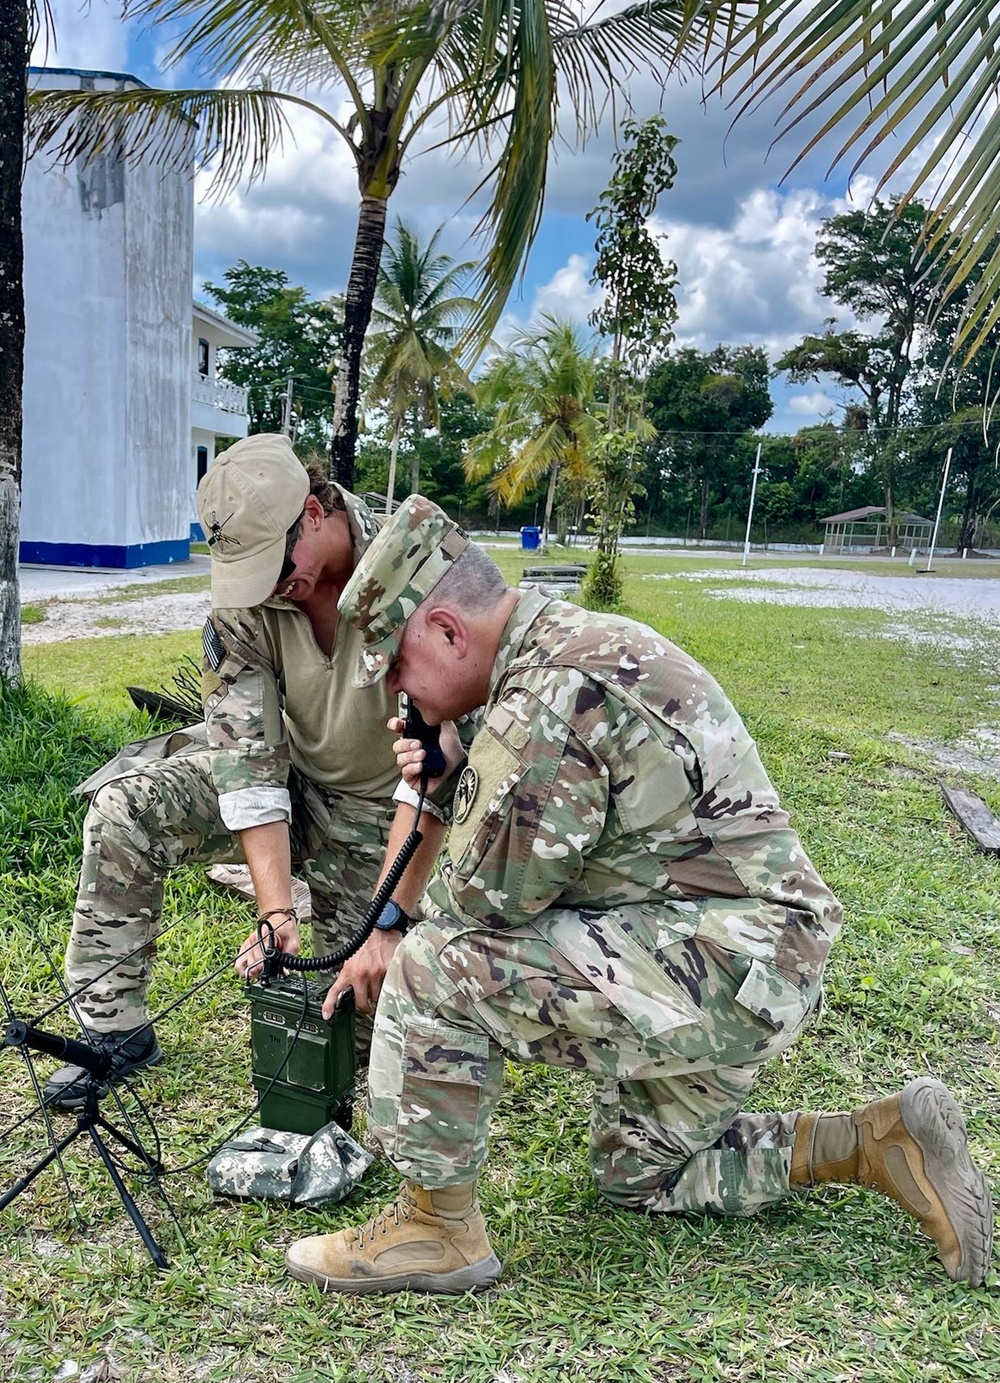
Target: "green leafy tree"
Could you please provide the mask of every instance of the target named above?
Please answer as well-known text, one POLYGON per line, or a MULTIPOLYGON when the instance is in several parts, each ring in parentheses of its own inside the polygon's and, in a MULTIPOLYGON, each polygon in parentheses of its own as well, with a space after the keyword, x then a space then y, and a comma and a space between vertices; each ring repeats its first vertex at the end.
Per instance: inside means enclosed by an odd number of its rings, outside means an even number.
MULTIPOLYGON (((953 495, 962 494, 957 516, 956 551, 980 545, 987 522, 1000 506, 1000 425, 989 403, 1000 344, 1000 324, 986 338, 988 348, 966 363, 960 362, 949 348, 947 321, 928 343, 924 369, 914 389, 915 422, 912 446, 926 481, 917 501, 929 512, 937 505, 943 462, 949 447, 952 453, 946 507, 953 503, 953 495)), ((979 273, 987 273, 993 247, 985 246, 979 273)))
POLYGON ((587 19, 561 0, 454 0, 442 5, 423 0, 388 5, 379 0, 323 0, 307 5, 278 0, 129 0, 129 14, 179 34, 170 60, 195 64, 215 89, 44 93, 34 110, 39 141, 59 138, 62 158, 109 148, 186 161, 183 136, 166 149, 161 136, 163 113, 182 117, 203 162, 215 165, 218 187, 261 177, 288 129, 287 111, 307 108, 347 143, 356 165, 362 205, 346 292, 341 358, 338 364, 331 458, 334 479, 352 485, 363 343, 373 304, 388 205, 414 138, 446 121, 450 143, 490 160, 482 179, 491 195, 482 223, 490 238, 475 293, 480 305, 469 340, 480 348, 486 343, 538 228, 559 100, 571 110, 579 136, 595 127, 606 100, 619 97, 624 77, 651 66, 665 71, 676 60, 678 36, 705 41, 708 21, 688 0, 639 0, 614 13, 595 12, 587 19), (346 92, 347 119, 331 113, 306 94, 335 88, 346 92), (264 74, 246 86, 247 74, 264 74))
POLYGON ((851 309, 862 322, 872 322, 871 331, 826 332, 822 337, 807 337, 775 363, 796 382, 831 374, 839 383, 855 387, 864 399, 867 440, 866 461, 882 488, 890 541, 894 530, 893 512, 896 490, 914 460, 902 425, 912 419, 913 391, 928 344, 937 330, 951 336, 946 321, 933 328, 932 319, 943 303, 944 268, 928 263, 920 243, 928 212, 919 201, 901 207, 895 200, 888 203, 876 202, 868 212, 855 211, 824 220, 817 244, 817 257, 825 266, 823 294, 851 309))
POLYGON ((618 556, 621 533, 633 514, 632 499, 641 444, 647 425, 643 413, 644 384, 652 358, 672 340, 677 311, 675 293, 677 266, 663 256, 660 237, 652 235, 647 226, 662 193, 672 188, 677 169, 672 153, 679 140, 668 133, 663 117, 655 116, 641 122, 629 119, 622 124, 623 142, 614 159, 614 174, 589 218, 597 226, 597 260, 591 282, 604 288, 604 302, 590 315, 590 324, 611 340, 608 386, 607 432, 598 456, 595 501, 598 524, 598 552, 588 571, 583 591, 590 602, 611 608, 619 604, 622 587, 618 556))
POLYGON ((223 274, 224 285, 205 283, 205 291, 232 321, 256 332, 258 345, 228 352, 218 371, 224 378, 247 389, 250 432, 281 432, 287 380, 292 380, 292 412, 296 422, 296 444, 308 451, 323 450, 329 441, 333 410, 332 372, 339 350, 343 310, 337 299, 311 300, 304 287, 291 285, 284 271, 249 264, 242 260, 223 274))
POLYGON ((368 391, 368 403, 385 407, 390 419, 390 462, 387 486, 387 513, 391 511, 395 485, 398 449, 405 424, 410 420, 411 494, 420 489, 420 449, 415 445, 419 432, 440 427, 440 398, 461 389, 470 394, 473 387, 456 354, 463 324, 476 309, 476 301, 459 291, 475 266, 471 261, 458 264, 437 249, 440 228, 423 247, 413 231, 398 221, 395 242, 387 245, 380 266, 365 362, 372 376, 368 391))
POLYGON ((763 350, 750 346, 733 347, 720 346, 705 354, 690 347, 671 354, 653 368, 647 386, 648 414, 657 433, 660 464, 672 481, 697 499, 699 537, 707 534, 710 501, 724 483, 739 437, 764 425, 774 409, 769 390, 769 366, 763 350))
MULTIPOLYGON (((420 492, 440 505, 461 524, 472 518, 485 520, 490 505, 484 485, 471 484, 466 480, 463 464, 467 441, 489 429, 492 420, 491 413, 469 395, 460 391, 440 398, 440 424, 436 430, 420 433, 412 441, 420 476, 420 492)), ((391 449, 388 437, 389 419, 384 420, 362 435, 358 456, 358 474, 361 488, 382 494, 387 492, 391 449)))
POLYGON ((480 380, 476 395, 484 406, 495 409, 493 427, 470 441, 464 468, 469 481, 488 479, 490 490, 505 507, 514 507, 546 476, 548 480, 543 523, 543 542, 548 541, 557 486, 561 477, 572 500, 582 495, 594 474, 594 455, 603 425, 595 410, 597 365, 595 353, 576 326, 544 313, 539 323, 518 334, 480 380))

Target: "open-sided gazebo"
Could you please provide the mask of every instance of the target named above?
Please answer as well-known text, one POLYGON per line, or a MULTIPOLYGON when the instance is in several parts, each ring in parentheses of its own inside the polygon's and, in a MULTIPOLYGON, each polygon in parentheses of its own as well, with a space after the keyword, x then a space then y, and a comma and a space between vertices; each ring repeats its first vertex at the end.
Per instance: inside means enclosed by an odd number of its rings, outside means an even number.
MULTIPOLYGON (((870 551, 889 547, 885 507, 868 506, 827 517, 821 520, 825 526, 825 536, 822 551, 824 555, 855 551, 870 551)), ((894 546, 911 551, 929 548, 933 526, 932 521, 907 512, 894 511, 894 546)))

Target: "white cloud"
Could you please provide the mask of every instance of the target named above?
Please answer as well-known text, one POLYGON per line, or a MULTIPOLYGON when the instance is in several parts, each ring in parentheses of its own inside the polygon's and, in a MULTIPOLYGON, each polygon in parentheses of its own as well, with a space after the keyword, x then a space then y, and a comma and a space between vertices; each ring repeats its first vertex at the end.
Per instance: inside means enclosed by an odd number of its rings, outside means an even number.
POLYGON ((128 50, 128 30, 121 20, 119 5, 105 0, 94 0, 88 5, 76 0, 51 0, 51 9, 54 21, 54 38, 47 43, 45 33, 40 34, 32 50, 31 64, 115 71, 125 70, 128 50))
POLYGON ((785 412, 794 416, 811 420, 832 415, 839 415, 843 404, 822 391, 811 392, 791 395, 785 405, 785 412))
POLYGON ((560 319, 584 323, 589 315, 603 301, 603 290, 590 284, 593 264, 581 254, 572 254, 566 265, 558 270, 549 281, 535 289, 531 310, 531 317, 536 318, 542 313, 547 313, 560 319))

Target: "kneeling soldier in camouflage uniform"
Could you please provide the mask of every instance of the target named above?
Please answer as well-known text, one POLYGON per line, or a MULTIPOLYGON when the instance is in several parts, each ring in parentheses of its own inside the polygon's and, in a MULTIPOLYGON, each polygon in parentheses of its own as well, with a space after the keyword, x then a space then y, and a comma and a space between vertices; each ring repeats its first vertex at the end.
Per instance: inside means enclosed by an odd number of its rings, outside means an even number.
MULTIPOLYGON (((713 678, 683 651, 646 626, 507 587, 492 561, 471 543, 456 557, 456 528, 436 506, 412 496, 377 538, 344 590, 340 612, 365 635, 359 680, 409 694, 430 724, 484 706, 482 726, 458 779, 446 859, 423 899, 424 919, 396 949, 378 1003, 369 1078, 371 1128, 406 1183, 398 1200, 367 1226, 292 1244, 285 1259, 291 1275, 337 1292, 458 1291, 490 1284, 500 1272, 475 1195, 491 1114, 500 1090, 504 1057, 588 1071, 595 1081, 590 1144, 591 1171, 603 1195, 618 1205, 653 1212, 746 1215, 820 1182, 857 1182, 883 1191, 919 1220, 952 1278, 981 1284, 989 1263, 993 1217, 989 1188, 969 1156, 962 1114, 942 1084, 922 1078, 891 1097, 842 1114, 744 1113, 742 1108, 760 1064, 788 1049, 818 1008, 825 959, 841 922, 841 906, 814 869, 790 825, 743 723, 713 678)), ((416 741, 399 741, 400 765, 412 775, 423 756, 416 741)))
MULTIPOLYGON (((294 954, 300 943, 292 899, 292 856, 311 887, 314 952, 333 951, 357 926, 378 882, 388 844, 393 856, 412 825, 412 792, 401 783, 385 726, 397 703, 384 688, 375 694, 351 686, 362 639, 337 613, 337 598, 378 527, 359 499, 304 469, 284 436, 264 434, 242 440, 216 459, 199 486, 199 513, 212 555, 212 612, 204 628, 203 690, 206 726, 134 746, 89 781, 93 801, 85 821, 82 869, 65 973, 89 1036, 113 1052, 112 1080, 163 1059, 147 1013, 146 996, 167 869, 185 863, 246 859, 261 915, 271 920, 279 947, 294 954)), ((444 831, 440 820, 424 816, 424 846, 412 862, 371 938, 341 973, 342 985, 353 984, 360 1011, 373 1012, 386 966, 421 891, 444 831)), ((79 1067, 64 1067, 51 1078, 44 1092, 49 1103, 72 1109, 82 1104, 84 1081, 79 1067)), ((245 976, 258 970, 254 933, 244 943, 235 966, 245 976)))

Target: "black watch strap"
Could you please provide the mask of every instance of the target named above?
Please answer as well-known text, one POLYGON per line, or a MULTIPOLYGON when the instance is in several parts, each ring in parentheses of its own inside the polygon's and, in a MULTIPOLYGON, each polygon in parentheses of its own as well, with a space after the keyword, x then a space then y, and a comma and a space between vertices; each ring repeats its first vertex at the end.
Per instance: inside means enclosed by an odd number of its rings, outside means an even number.
POLYGON ((384 906, 374 924, 376 929, 385 931, 396 930, 405 934, 411 922, 411 918, 395 901, 390 899, 384 906))

